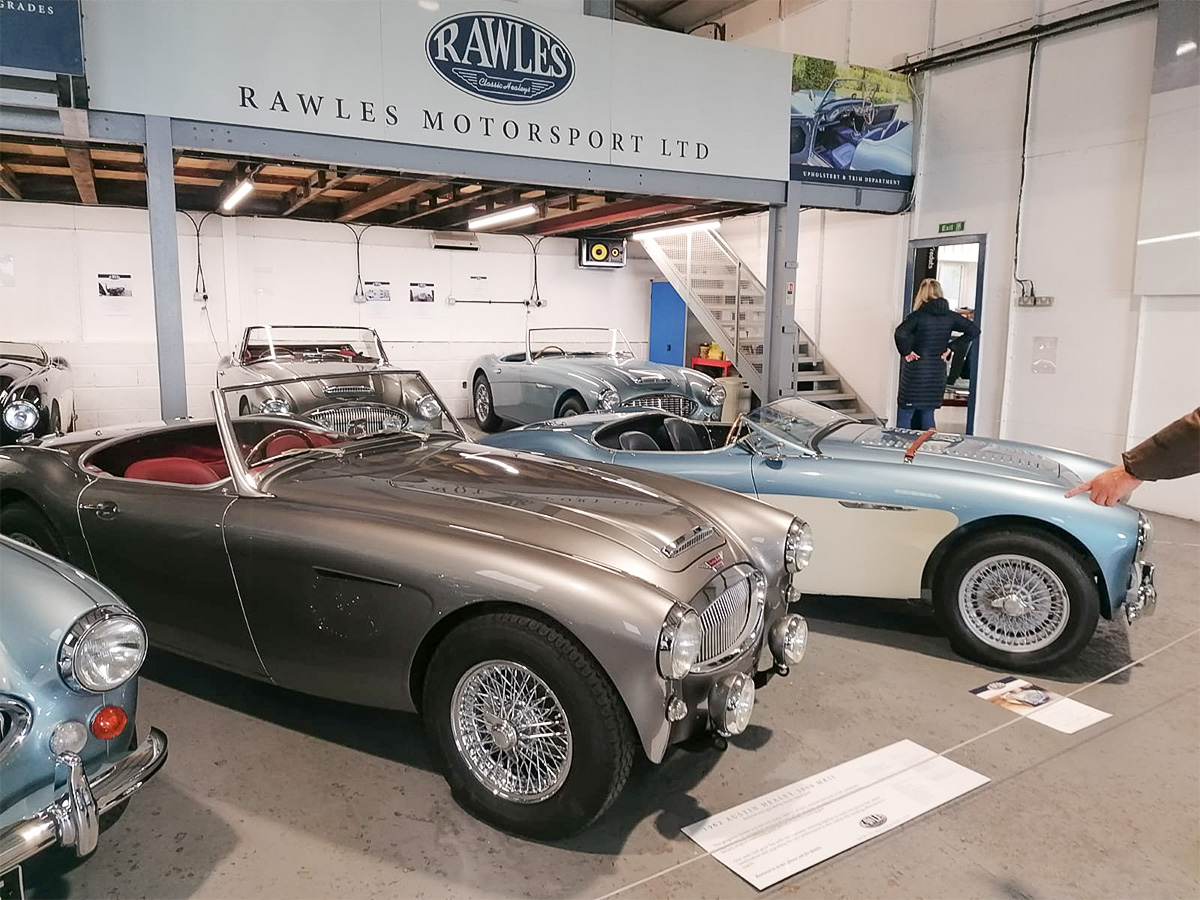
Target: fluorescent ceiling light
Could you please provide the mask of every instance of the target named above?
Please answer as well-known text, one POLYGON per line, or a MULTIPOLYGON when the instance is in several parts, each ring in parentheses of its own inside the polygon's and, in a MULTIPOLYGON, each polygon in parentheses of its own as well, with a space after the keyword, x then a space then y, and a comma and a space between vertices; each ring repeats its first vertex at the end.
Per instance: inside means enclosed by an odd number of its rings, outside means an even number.
POLYGON ((703 222, 635 233, 631 237, 638 241, 701 231, 710 231, 719 230, 721 223, 719 219, 703 222))
POLYGON ((1197 42, 1194 40, 1187 40, 1180 43, 1177 47, 1175 53, 1176 57, 1180 57, 1197 50, 1197 42))
POLYGON ((252 192, 254 186, 252 180, 248 177, 242 181, 230 192, 221 205, 221 209, 227 212, 231 211, 247 196, 252 192))
POLYGON ((537 214, 537 208, 532 204, 527 204, 522 206, 510 208, 469 220, 467 225, 470 230, 477 230, 504 223, 516 221, 532 217, 537 214))
POLYGON ((1137 241, 1137 245, 1142 245, 1174 241, 1192 238, 1200 238, 1200 231, 1194 231, 1192 232, 1182 233, 1152 238, 1142 239, 1137 241))

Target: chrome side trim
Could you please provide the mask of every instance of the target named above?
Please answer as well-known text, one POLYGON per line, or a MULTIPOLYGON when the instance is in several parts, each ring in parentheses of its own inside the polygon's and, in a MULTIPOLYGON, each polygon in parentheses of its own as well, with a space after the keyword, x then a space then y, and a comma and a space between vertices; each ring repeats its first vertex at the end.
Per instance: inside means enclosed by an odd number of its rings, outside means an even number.
POLYGON ((919 512, 918 508, 899 505, 876 503, 861 501, 852 501, 842 500, 838 503, 845 508, 882 511, 911 512, 919 512))

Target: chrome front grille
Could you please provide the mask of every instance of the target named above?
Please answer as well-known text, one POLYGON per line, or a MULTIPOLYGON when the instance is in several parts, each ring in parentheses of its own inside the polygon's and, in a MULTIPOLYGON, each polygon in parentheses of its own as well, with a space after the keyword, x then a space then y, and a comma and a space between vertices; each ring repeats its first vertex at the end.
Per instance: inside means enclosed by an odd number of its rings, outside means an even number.
POLYGON ((363 434, 370 434, 388 428, 404 428, 407 424, 407 416, 399 410, 390 410, 386 407, 370 406, 339 405, 307 413, 308 418, 325 428, 348 434, 353 426, 356 431, 361 427, 363 434))
POLYGON ((702 665, 718 658, 735 645, 746 629, 751 613, 751 592, 749 579, 741 579, 720 593, 700 615, 703 632, 698 664, 702 665))
POLYGON ((691 417, 698 407, 696 401, 678 394, 661 393, 645 395, 624 401, 621 406, 626 408, 635 407, 650 407, 660 409, 670 414, 683 417, 691 417))
POLYGON ((24 738, 31 728, 32 720, 32 714, 28 706, 15 698, 5 697, 0 697, 0 760, 4 759, 24 738))

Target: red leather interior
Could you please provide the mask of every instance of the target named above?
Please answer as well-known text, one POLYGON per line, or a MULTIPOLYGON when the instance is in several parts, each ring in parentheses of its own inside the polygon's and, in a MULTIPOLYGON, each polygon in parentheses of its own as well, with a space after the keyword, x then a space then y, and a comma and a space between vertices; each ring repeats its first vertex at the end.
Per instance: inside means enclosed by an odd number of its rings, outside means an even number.
POLYGON ((130 465, 125 473, 124 478, 182 484, 202 485, 214 483, 221 480, 213 468, 198 460, 184 457, 161 457, 141 460, 130 465))

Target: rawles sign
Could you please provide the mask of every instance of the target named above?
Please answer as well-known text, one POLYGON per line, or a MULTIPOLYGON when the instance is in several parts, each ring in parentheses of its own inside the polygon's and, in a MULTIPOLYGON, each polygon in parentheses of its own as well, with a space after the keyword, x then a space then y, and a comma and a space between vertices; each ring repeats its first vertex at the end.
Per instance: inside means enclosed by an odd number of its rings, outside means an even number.
POLYGON ((549 31, 529 21, 501 13, 465 13, 442 20, 430 32, 426 41, 427 59, 442 78, 464 92, 491 101, 514 104, 527 104, 544 102, 564 92, 573 82, 575 71, 574 59, 566 45, 549 31))

